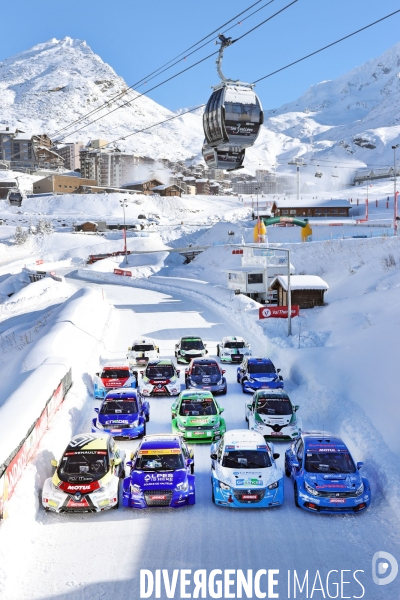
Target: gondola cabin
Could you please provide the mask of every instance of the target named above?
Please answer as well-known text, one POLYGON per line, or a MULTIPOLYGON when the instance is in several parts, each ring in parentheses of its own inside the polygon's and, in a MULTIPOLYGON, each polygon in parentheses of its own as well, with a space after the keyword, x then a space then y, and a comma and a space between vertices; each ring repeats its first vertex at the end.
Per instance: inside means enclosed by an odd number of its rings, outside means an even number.
POLYGON ((245 149, 237 152, 229 149, 224 149, 209 147, 204 143, 202 150, 204 161, 209 169, 223 169, 229 171, 235 170, 241 168, 245 155, 245 149))
POLYGON ((258 136, 260 127, 263 122, 263 113, 260 101, 252 88, 238 85, 230 85, 224 84, 213 92, 207 104, 203 117, 203 126, 207 146, 214 147, 236 147, 239 151, 254 144, 258 136))
POLYGON ((21 207, 23 198, 22 194, 18 189, 16 190, 10 190, 8 193, 8 200, 10 205, 12 206, 16 206, 21 207))

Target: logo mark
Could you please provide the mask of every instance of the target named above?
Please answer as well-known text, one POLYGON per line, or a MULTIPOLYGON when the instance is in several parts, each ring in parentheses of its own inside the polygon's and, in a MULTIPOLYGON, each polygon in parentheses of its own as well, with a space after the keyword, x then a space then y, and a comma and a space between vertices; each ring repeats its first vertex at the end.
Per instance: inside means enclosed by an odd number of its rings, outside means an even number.
POLYGON ((374 554, 372 561, 372 577, 375 584, 380 585, 386 585, 392 582, 396 577, 398 573, 398 565, 397 561, 392 554, 383 551, 379 551, 374 554), (389 566, 391 567, 389 574, 383 577, 380 577, 388 572, 389 566))

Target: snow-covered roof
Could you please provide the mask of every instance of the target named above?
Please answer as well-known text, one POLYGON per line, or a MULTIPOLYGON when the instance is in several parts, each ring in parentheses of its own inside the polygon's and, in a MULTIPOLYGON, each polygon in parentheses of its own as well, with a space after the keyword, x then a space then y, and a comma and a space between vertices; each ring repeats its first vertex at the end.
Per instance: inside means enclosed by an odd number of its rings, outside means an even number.
POLYGON ((202 178, 201 179, 197 179, 196 178, 195 183, 205 183, 210 181, 207 179, 202 178))
POLYGON ((149 179, 138 180, 126 183, 125 183, 120 187, 125 187, 133 185, 142 185, 146 183, 149 183, 153 181, 159 181, 158 179, 154 178, 147 178, 149 179))
POLYGON ((171 187, 173 187, 175 186, 177 188, 179 187, 175 184, 162 184, 164 185, 159 185, 155 187, 152 188, 152 191, 160 190, 164 190, 171 187))
MULTIPOLYGON (((328 290, 329 286, 323 279, 318 276, 312 275, 291 275, 290 280, 291 290, 306 290, 304 289, 313 290, 311 289, 320 290, 328 290)), ((274 279, 271 283, 271 287, 273 287, 275 283, 279 282, 283 289, 287 291, 288 283, 287 281, 288 277, 281 275, 274 278, 274 279)))
POLYGON ((247 88, 232 86, 227 86, 225 97, 225 102, 231 102, 245 104, 256 104, 256 97, 255 93, 251 88, 247 88))
POLYGON ((316 208, 320 207, 343 208, 350 208, 351 206, 348 200, 344 199, 305 199, 300 200, 292 199, 287 199, 283 200, 275 200, 274 203, 277 208, 298 208, 309 207, 316 208))

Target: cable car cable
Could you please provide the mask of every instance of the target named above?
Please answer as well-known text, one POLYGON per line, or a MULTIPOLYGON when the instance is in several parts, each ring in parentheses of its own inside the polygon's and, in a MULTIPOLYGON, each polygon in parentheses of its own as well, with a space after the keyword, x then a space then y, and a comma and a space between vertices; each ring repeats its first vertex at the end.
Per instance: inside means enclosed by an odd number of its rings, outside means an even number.
MULTIPOLYGON (((166 63, 157 69, 130 86, 125 90, 117 94, 109 100, 105 102, 85 115, 67 125, 53 133, 52 135, 56 135, 64 131, 70 127, 105 107, 111 102, 114 102, 122 97, 129 91, 139 86, 144 82, 146 83, 174 66, 209 43, 213 40, 207 42, 195 50, 187 54, 191 50, 197 46, 202 42, 242 15, 261 2, 263 0, 257 0, 257 1, 212 32, 166 63), (183 55, 184 59, 177 60, 183 55), (174 64, 169 64, 176 60, 174 64)), ((235 24, 226 30, 225 33, 234 27, 243 22, 270 4, 276 0, 271 0, 249 15, 243 18, 241 22, 235 24)))
POLYGON ((293 62, 258 79, 253 82, 254 84, 280 72, 313 56, 343 41, 373 26, 391 17, 400 12, 400 9, 395 11, 355 31, 315 51, 293 62))

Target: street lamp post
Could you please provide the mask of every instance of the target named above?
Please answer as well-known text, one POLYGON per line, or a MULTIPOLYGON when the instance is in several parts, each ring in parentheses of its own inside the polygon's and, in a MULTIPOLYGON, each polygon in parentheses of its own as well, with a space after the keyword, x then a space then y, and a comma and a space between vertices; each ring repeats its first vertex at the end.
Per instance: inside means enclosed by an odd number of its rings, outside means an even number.
POLYGON ((258 184, 255 188, 257 196, 257 223, 258 239, 259 244, 260 242, 260 224, 259 207, 258 196, 259 192, 259 188, 258 184))
POLYGON ((396 168, 396 150, 400 145, 400 144, 396 144, 398 145, 393 145, 392 148, 394 152, 394 235, 397 236, 397 189, 396 168))
POLYGON ((123 209, 124 221, 124 247, 125 257, 124 264, 128 265, 127 249, 127 245, 126 226, 125 209, 128 205, 127 201, 125 198, 124 200, 120 200, 120 203, 123 209))

